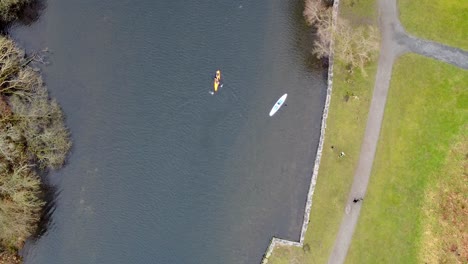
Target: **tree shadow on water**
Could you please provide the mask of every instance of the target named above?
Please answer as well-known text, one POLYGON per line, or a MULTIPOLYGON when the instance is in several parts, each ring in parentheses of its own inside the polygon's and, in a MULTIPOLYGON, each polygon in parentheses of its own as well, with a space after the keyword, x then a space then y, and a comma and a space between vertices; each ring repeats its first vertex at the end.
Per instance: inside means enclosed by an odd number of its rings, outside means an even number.
POLYGON ((18 9, 18 12, 13 12, 13 19, 9 21, 4 21, 0 20, 0 34, 6 34, 9 28, 13 25, 21 25, 28 26, 32 24, 38 20, 46 6, 46 0, 31 0, 18 9))
POLYGON ((51 185, 43 184, 42 191, 43 189, 43 197, 42 197, 46 204, 42 210, 41 217, 39 220, 36 232, 31 235, 25 242, 24 246, 20 249, 18 253, 23 259, 28 257, 30 251, 34 248, 36 243, 40 240, 42 236, 46 235, 48 231, 52 224, 52 215, 54 214, 56 206, 55 205, 55 201, 59 194, 56 188, 51 185))
POLYGON ((18 23, 25 25, 30 25, 38 20, 46 6, 46 1, 44 0, 34 0, 27 4, 24 8, 20 13, 18 17, 18 23))
POLYGON ((29 246, 33 245, 43 236, 47 233, 52 224, 52 217, 55 211, 56 207, 56 200, 59 196, 60 192, 55 186, 47 182, 44 175, 40 175, 43 181, 42 194, 42 199, 46 202, 42 210, 41 216, 35 233, 34 233, 27 239, 25 247, 21 251, 21 256, 27 252, 29 246))
POLYGON ((40 177, 43 181, 42 194, 42 198, 45 202, 45 205, 42 209, 41 216, 39 221, 35 232, 25 241, 25 245, 19 250, 19 255, 23 258, 27 257, 28 253, 41 238, 43 236, 47 233, 50 228, 52 224, 52 217, 55 211, 56 207, 56 200, 60 193, 55 186, 47 182, 46 178, 46 173, 41 173, 40 177))
POLYGON ((43 191, 44 198, 43 196, 43 198, 46 204, 45 204, 38 226, 36 234, 32 238, 37 239, 39 238, 46 233, 51 223, 51 218, 56 208, 56 200, 60 193, 59 192, 56 187, 50 184, 44 184, 43 191))
POLYGON ((316 38, 316 31, 314 27, 307 25, 303 15, 305 4, 305 0, 296 0, 291 2, 290 7, 290 12, 293 16, 294 39, 296 48, 300 54, 304 66, 307 70, 316 72, 317 71, 322 71, 324 80, 325 82, 328 77, 326 69, 328 69, 328 58, 321 59, 317 59, 315 55, 312 53, 313 49, 314 42, 316 38))

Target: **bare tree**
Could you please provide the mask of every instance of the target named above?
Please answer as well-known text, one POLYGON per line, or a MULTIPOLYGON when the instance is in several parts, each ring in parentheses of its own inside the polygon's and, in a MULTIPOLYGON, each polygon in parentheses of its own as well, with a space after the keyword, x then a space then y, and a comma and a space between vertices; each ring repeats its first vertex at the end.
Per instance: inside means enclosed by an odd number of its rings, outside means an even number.
POLYGON ((378 33, 375 27, 371 26, 367 26, 351 27, 348 21, 339 18, 334 36, 335 42, 335 55, 338 60, 340 60, 349 66, 350 70, 356 68, 360 68, 363 74, 365 74, 364 66, 374 57, 378 49, 379 41, 378 33))
MULTIPOLYGON (((24 139, 21 131, 18 127, 13 125, 9 122, 4 122, 0 124, 0 157, 4 160, 10 163, 18 164, 23 163, 27 160, 24 156, 25 148, 24 139)), ((2 168, 2 166, 5 166, 5 163, 1 164, 0 162, 0 171, 2 168)))
POLYGON ((320 0, 305 0, 305 8, 303 13, 307 23, 316 29, 316 38, 312 52, 317 58, 326 58, 330 56, 331 50, 331 45, 332 38, 335 42, 334 51, 336 59, 342 61, 349 66, 350 69, 359 68, 365 75, 364 67, 374 56, 378 47, 378 33, 375 27, 369 26, 366 27, 362 26, 356 28, 351 26, 348 21, 342 18, 338 19, 336 28, 332 30, 332 10, 327 2, 320 0))
POLYGON ((34 57, 26 58, 24 52, 17 48, 11 40, 7 38, 1 37, 0 40, 0 94, 7 95, 15 94, 24 97, 29 97, 34 94, 40 94, 42 95, 47 93, 46 89, 44 88, 42 80, 39 74, 34 71, 31 67, 27 67, 29 63, 33 60, 34 57))
POLYGON ((0 261, 5 255, 5 249, 11 250, 14 255, 24 242, 36 229, 42 207, 44 203, 40 198, 40 181, 36 172, 48 168, 58 169, 62 165, 71 146, 69 133, 64 124, 63 113, 55 100, 51 100, 39 74, 28 65, 35 57, 26 57, 23 51, 17 48, 12 41, 0 36, 0 106, 3 110, 0 114, 0 261))
POLYGON ((0 241, 3 246, 10 248, 20 248, 24 242, 32 233, 36 229, 39 218, 41 209, 44 203, 39 197, 40 191, 40 181, 38 177, 28 165, 18 165, 9 170, 4 170, 0 171, 0 194, 2 198, 0 205, 0 210, 1 214, 0 221, 0 241))
POLYGON ((315 24, 316 32, 316 38, 314 42, 314 46, 312 52, 317 58, 324 58, 329 57, 331 50, 330 51, 331 46, 330 46, 332 38, 332 16, 331 9, 322 10, 322 14, 318 18, 315 24))
POLYGON ((29 100, 22 100, 20 96, 14 95, 10 100, 13 112, 17 120, 17 125, 25 139, 27 146, 27 151, 33 155, 42 169, 48 167, 56 169, 61 167, 71 146, 68 131, 64 125, 62 112, 59 106, 55 100, 50 100, 46 97, 33 97, 29 100))
MULTIPOLYGON (((0 38, 0 52, 4 51, 0 56, 0 94, 6 98, 13 114, 8 117, 9 121, 13 122, 20 131, 25 140, 26 149, 38 163, 41 168, 59 168, 64 162, 66 156, 71 146, 68 131, 65 127, 62 112, 56 101, 49 99, 47 91, 39 74, 27 65, 33 59, 25 57, 23 52, 16 48, 11 40, 4 38, 0 38)), ((0 143, 0 154, 2 150, 0 143)))
POLYGON ((303 13, 303 15, 306 21, 309 25, 315 25, 316 22, 322 19, 321 17, 322 17, 324 11, 327 10, 327 6, 325 2, 322 0, 305 0, 305 5, 303 13))

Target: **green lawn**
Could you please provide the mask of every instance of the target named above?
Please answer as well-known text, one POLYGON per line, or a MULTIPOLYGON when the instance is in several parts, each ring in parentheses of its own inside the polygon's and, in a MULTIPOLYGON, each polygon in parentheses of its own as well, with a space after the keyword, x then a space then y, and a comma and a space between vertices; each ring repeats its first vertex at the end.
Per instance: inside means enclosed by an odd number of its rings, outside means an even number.
POLYGON ((378 24, 378 18, 377 1, 373 0, 340 0, 340 16, 349 20, 355 25, 369 24, 377 26, 378 24))
POLYGON ((428 189, 444 179, 447 173, 439 173, 443 168, 452 147, 468 131, 462 127, 468 123, 468 71, 416 55, 412 54, 403 56, 395 63, 378 147, 367 194, 365 198, 357 228, 348 254, 347 263, 421 263, 419 258, 423 245, 422 240, 425 218, 424 208, 428 189))
MULTIPOLYGON (((362 76, 361 71, 357 70, 350 76, 345 66, 335 59, 333 90, 321 163, 313 199, 309 228, 305 238, 304 248, 288 247, 280 247, 275 249, 269 260, 269 264, 304 263, 326 263, 333 246, 335 238, 341 222, 348 193, 351 186, 358 160, 373 89, 376 69, 376 60, 366 67, 367 77, 362 76), (343 159, 338 156, 341 150, 347 154, 343 159)), ((354 25, 371 24, 375 22, 376 14, 374 0, 343 0, 340 9, 344 17, 352 21, 354 25)))
POLYGON ((468 0, 398 0, 401 22, 408 32, 422 38, 433 40, 438 42, 468 50, 468 0))

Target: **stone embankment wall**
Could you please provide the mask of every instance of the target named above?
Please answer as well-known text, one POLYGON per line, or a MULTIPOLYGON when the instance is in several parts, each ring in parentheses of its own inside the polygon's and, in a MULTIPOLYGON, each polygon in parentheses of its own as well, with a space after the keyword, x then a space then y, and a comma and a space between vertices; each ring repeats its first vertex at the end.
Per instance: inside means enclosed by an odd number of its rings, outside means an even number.
MULTIPOLYGON (((312 176, 307 197, 307 200, 305 208, 303 222, 299 242, 295 241, 286 240, 275 237, 271 238, 270 244, 263 258, 261 263, 264 264, 268 263, 268 259, 276 246, 291 246, 302 247, 304 243, 305 235, 308 228, 311 208, 312 204, 312 199, 317 179, 319 167, 321 159, 325 135, 327 118, 331 99, 333 78, 334 53, 333 51, 334 45, 333 38, 330 44, 331 53, 329 57, 327 92, 325 104, 322 117, 321 132, 312 176)), ((339 0, 335 0, 332 9, 332 30, 335 29, 338 12, 339 0)))

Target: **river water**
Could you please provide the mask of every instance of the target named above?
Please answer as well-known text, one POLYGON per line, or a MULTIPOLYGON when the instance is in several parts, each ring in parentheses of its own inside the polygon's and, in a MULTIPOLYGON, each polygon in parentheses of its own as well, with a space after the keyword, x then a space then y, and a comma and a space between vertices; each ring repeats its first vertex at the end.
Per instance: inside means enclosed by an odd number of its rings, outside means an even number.
POLYGON ((50 173, 49 178, 57 190, 46 232, 37 239, 28 243, 23 252, 25 263, 43 264, 137 263, 259 263, 272 235, 298 240, 302 222, 304 206, 319 137, 320 123, 326 90, 324 70, 309 58, 310 32, 304 27, 301 16, 302 1, 272 0, 163 1, 145 0, 49 0, 38 21, 29 26, 14 26, 10 34, 30 52, 48 48, 50 65, 43 67, 44 78, 52 95, 62 104, 73 138, 74 146, 67 165, 60 171, 50 173), (209 95, 214 70, 222 69, 225 85, 216 96, 209 95), (267 115, 276 100, 284 93, 289 93, 287 105, 271 118, 267 115))

